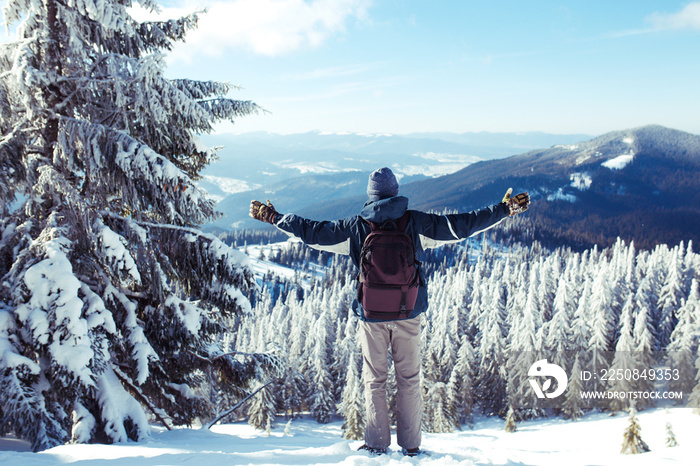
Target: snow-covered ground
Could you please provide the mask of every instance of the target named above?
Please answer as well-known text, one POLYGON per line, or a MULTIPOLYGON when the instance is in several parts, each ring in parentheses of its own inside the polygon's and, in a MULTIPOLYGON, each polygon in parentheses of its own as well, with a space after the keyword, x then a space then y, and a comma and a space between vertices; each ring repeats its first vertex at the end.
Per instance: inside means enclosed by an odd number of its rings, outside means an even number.
MULTIPOLYGON (((294 238, 287 241, 263 245, 250 245, 244 248, 238 248, 243 252, 247 254, 250 260, 250 266, 259 284, 262 284, 262 277, 269 272, 285 280, 292 281, 296 272, 293 268, 286 267, 268 260, 269 256, 275 251, 280 249, 287 248, 294 242, 300 242, 294 238)), ((312 278, 319 279, 323 278, 329 268, 313 263, 309 263, 307 271, 303 272, 299 272, 300 283, 303 287, 308 288, 312 278)))
POLYGON ((74 464, 107 465, 268 465, 392 465, 396 464, 473 465, 529 465, 558 466, 590 465, 687 466, 700 464, 700 417, 689 409, 674 408, 667 414, 664 408, 643 412, 638 415, 642 437, 652 450, 648 453, 633 455, 620 455, 623 432, 628 424, 628 415, 594 414, 575 422, 558 419, 537 420, 520 423, 516 433, 507 433, 503 430, 504 422, 496 417, 477 422, 474 429, 447 434, 424 434, 423 447, 432 455, 415 458, 404 457, 397 449, 395 437, 389 454, 377 458, 356 450, 363 442, 342 440, 341 420, 324 425, 308 419, 295 420, 291 424, 289 435, 285 435, 285 421, 280 419, 270 436, 243 423, 220 425, 209 431, 201 429, 178 429, 170 432, 156 427, 148 441, 115 445, 64 445, 39 453, 28 452, 26 442, 0 440, 0 464, 28 466, 74 464), (665 446, 667 420, 671 422, 679 446, 670 448, 665 446))

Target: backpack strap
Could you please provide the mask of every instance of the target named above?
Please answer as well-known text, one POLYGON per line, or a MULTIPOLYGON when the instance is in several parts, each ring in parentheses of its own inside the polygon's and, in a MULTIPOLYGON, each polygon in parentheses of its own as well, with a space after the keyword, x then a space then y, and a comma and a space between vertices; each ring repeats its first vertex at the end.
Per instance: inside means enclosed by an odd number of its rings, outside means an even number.
POLYGON ((392 230, 396 231, 405 232, 408 224, 409 216, 409 211, 406 211, 402 216, 396 219, 391 219, 387 220, 380 224, 365 219, 361 217, 364 221, 370 224, 371 231, 386 230, 392 230))

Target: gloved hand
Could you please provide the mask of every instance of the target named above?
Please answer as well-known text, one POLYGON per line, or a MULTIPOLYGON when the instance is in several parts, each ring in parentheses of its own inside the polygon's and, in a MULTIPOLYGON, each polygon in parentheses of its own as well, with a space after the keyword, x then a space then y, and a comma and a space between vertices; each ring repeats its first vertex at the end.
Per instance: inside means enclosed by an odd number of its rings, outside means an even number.
POLYGON ((269 223, 274 225, 278 219, 279 214, 269 200, 267 200, 267 205, 264 204, 256 200, 251 201, 249 216, 257 220, 269 223))
POLYGON ((509 210, 509 217, 525 211, 528 209, 530 202, 530 198, 527 192, 518 194, 511 198, 512 188, 509 188, 504 197, 502 201, 504 203, 508 206, 509 210))

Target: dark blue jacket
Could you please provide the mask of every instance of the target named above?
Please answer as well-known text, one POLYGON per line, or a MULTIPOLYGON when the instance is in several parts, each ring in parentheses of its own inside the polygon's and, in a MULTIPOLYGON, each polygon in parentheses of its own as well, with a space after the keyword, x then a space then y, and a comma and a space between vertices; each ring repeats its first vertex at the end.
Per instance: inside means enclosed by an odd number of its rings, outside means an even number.
MULTIPOLYGON (((367 201, 359 215, 335 221, 314 221, 292 214, 283 215, 275 224, 278 228, 288 234, 296 237, 312 248, 349 255, 355 266, 359 267, 361 250, 365 239, 371 230, 369 224, 361 219, 377 223, 401 217, 408 209, 408 199, 402 195, 376 201, 367 201)), ((406 233, 412 238, 418 261, 425 249, 434 248, 448 243, 461 241, 495 225, 508 216, 508 208, 503 202, 478 210, 467 213, 439 215, 410 210, 406 233)), ((416 304, 410 316, 416 317, 428 308, 426 281, 422 280, 416 304)), ((371 320, 364 317, 360 304, 355 300, 353 310, 362 320, 371 320)))

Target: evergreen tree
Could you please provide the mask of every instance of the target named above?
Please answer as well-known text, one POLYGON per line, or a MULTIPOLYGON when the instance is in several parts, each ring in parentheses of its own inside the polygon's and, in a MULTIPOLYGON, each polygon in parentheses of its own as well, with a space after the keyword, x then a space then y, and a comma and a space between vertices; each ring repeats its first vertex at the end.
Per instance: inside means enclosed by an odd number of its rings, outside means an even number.
POLYGON ((682 376, 678 379, 672 378, 669 382, 669 389, 675 391, 682 391, 689 394, 692 391, 694 384, 693 378, 687 375, 695 373, 694 362, 697 334, 693 329, 694 325, 691 312, 692 302, 689 306, 687 301, 683 300, 678 312, 679 318, 678 322, 671 336, 670 342, 667 348, 668 360, 670 368, 682 376))
POLYGON ((292 419, 298 414, 302 412, 303 402, 303 395, 308 388, 308 384, 304 376, 299 370, 296 363, 289 362, 284 366, 285 370, 281 377, 275 384, 277 397, 277 411, 292 419))
POLYGON ((538 276, 538 267, 533 267, 530 277, 525 307, 520 317, 515 320, 509 336, 510 340, 508 348, 507 372, 508 376, 508 403, 513 410, 516 420, 530 419, 541 415, 541 410, 538 406, 538 398, 533 395, 531 386, 528 381, 529 377, 528 372, 533 363, 539 359, 542 346, 538 340, 538 332, 542 325, 541 315, 537 304, 538 276))
MULTIPOLYGON (((333 360, 331 366, 331 372, 336 382, 336 400, 341 401, 347 384, 348 374, 352 359, 358 350, 358 346, 356 337, 359 319, 346 318, 344 322, 342 320, 338 320, 336 335, 336 342, 333 349, 333 360)), ((335 288, 336 293, 342 293, 339 288, 335 288)), ((337 296, 335 294, 331 297, 337 296)))
POLYGON ((358 440, 363 438, 365 425, 365 413, 363 388, 360 365, 361 357, 359 350, 352 354, 349 362, 347 375, 341 402, 338 408, 338 412, 344 416, 343 431, 344 438, 351 440, 358 440))
POLYGON ((551 320, 545 324, 546 332, 545 349, 550 354, 551 362, 560 366, 568 373, 572 363, 569 359, 572 346, 571 339, 571 323, 573 316, 573 304, 570 297, 569 288, 567 281, 564 277, 560 277, 559 282, 554 300, 553 311, 553 316, 551 320))
MULTIPOLYGON (((667 419, 665 426, 666 430, 666 439, 665 443, 667 447, 672 447, 679 446, 674 432, 670 420, 667 419)), ((666 409, 666 415, 668 419, 669 416, 669 411, 670 410, 666 409)))
POLYGON ((248 409, 248 423, 255 428, 259 430, 264 430, 269 432, 273 425, 276 415, 276 407, 275 398, 272 392, 273 385, 268 385, 254 396, 248 409))
MULTIPOLYGON (((612 343, 614 330, 612 316, 612 295, 606 266, 599 264, 600 269, 593 283, 590 306, 590 337, 588 343, 588 356, 587 367, 592 373, 600 374, 602 369, 610 368, 610 353, 614 347, 612 343)), ((593 382, 592 390, 597 391, 603 383, 596 378, 593 382)))
MULTIPOLYGON (((197 393, 207 367, 213 365, 227 373, 234 384, 245 387, 255 371, 225 358, 213 359, 220 351, 213 344, 224 330, 222 319, 250 306, 244 294, 254 283, 245 257, 195 227, 216 216, 215 203, 193 184, 216 153, 201 146, 195 134, 210 132, 214 122, 231 119, 257 111, 255 104, 227 99, 230 84, 164 78, 162 54, 196 25, 196 14, 168 22, 135 22, 128 13, 129 0, 80 1, 69 4, 56 0, 9 0, 4 12, 7 25, 19 22, 16 42, 1 47, 0 54, 0 281, 4 284, 0 292, 0 345, 6 352, 0 367, 0 425, 31 441, 35 451, 71 440, 115 442, 143 438, 149 428, 143 405, 165 424, 187 424, 210 413, 210 404, 197 393)), ((145 9, 157 9, 153 0, 142 0, 145 9)))
POLYGON ((465 334, 461 340, 456 362, 453 369, 447 386, 448 396, 453 402, 454 406, 456 427, 461 428, 461 424, 468 423, 471 427, 473 419, 473 412, 474 398, 472 385, 473 381, 472 368, 475 356, 473 347, 465 334))
POLYGON ((447 394, 447 386, 442 382, 433 382, 427 394, 424 411, 423 422, 424 429, 428 432, 441 433, 454 432, 455 422, 454 404, 450 403, 447 394))
POLYGON ((695 386, 692 391, 689 398, 688 403, 688 407, 693 407, 696 414, 700 414, 700 353, 699 351, 695 362, 695 366, 696 370, 695 375, 695 386))
POLYGON ((636 417, 636 410, 633 401, 630 408, 629 424, 624 432, 621 453, 626 454, 637 454, 650 451, 649 446, 641 439, 641 428, 636 417))
POLYGON ((342 384, 343 388, 338 406, 338 413, 344 416, 345 421, 343 425, 344 438, 355 440, 361 439, 364 433, 365 419, 364 393, 361 374, 362 368, 362 355, 356 338, 358 330, 358 319, 347 319, 343 340, 340 345, 343 349, 341 359, 336 360, 336 365, 342 360, 346 368, 346 372, 342 384))
POLYGON ((429 312, 427 319, 429 323, 426 341, 427 345, 426 356, 427 362, 424 366, 424 376, 429 382, 438 381, 446 383, 457 358, 457 346, 458 338, 455 323, 458 319, 456 302, 452 294, 454 288, 446 285, 444 277, 440 277, 440 287, 436 286, 438 282, 433 282, 430 290, 441 291, 432 297, 429 312))
MULTIPOLYGON (((631 372, 637 365, 636 353, 633 352, 635 348, 633 332, 633 328, 634 296, 630 294, 624 305, 622 312, 622 325, 619 339, 616 346, 615 353, 612 364, 610 368, 613 374, 621 373, 621 376, 613 376, 609 381, 611 390, 621 392, 628 392, 634 389, 633 381, 624 375, 626 371, 631 372)), ((615 398, 610 401, 610 410, 615 411, 628 409, 629 401, 627 398, 615 398)))
MULTIPOLYGON (((647 291, 648 290, 647 279, 649 277, 644 277, 641 282, 634 298, 637 311, 633 332, 634 344, 635 345, 634 356, 635 365, 632 369, 637 369, 638 373, 642 373, 645 369, 654 367, 654 358, 653 353, 657 345, 657 341, 655 335, 655 330, 652 323, 651 312, 647 291)), ((654 388, 654 381, 647 377, 640 377, 636 380, 632 379, 634 389, 638 391, 651 392, 654 388)), ((643 399, 639 401, 637 406, 641 409, 654 405, 654 399, 643 399)))
POLYGON ((587 350, 591 332, 590 327, 590 299, 592 282, 587 278, 583 284, 583 288, 580 292, 580 296, 575 309, 572 323, 571 344, 571 349, 578 351, 582 351, 587 350))
POLYGON ((312 339, 310 338, 312 348, 310 355, 309 367, 311 372, 310 392, 307 396, 307 403, 311 413, 319 423, 327 423, 331 421, 331 417, 336 411, 332 377, 330 371, 329 351, 331 338, 329 325, 330 319, 327 311, 322 308, 318 320, 314 323, 312 339))
MULTIPOLYGON (((688 309, 685 311, 690 315, 689 319, 695 322, 695 328, 697 329, 700 324, 700 289, 699 282, 695 279, 693 279, 691 285, 691 293, 684 307, 688 309)), ((688 406, 695 408, 695 412, 700 414, 700 351, 697 344, 697 330, 696 330, 695 339, 696 356, 695 363, 695 385, 690 395, 689 399, 688 406)), ((682 372, 680 377, 684 377, 682 372)))
POLYGON ((659 333, 660 337, 659 342, 661 347, 665 348, 669 343, 670 338, 675 328, 677 321, 676 311, 680 305, 683 295, 681 289, 682 285, 681 281, 682 267, 678 257, 678 250, 674 249, 670 259, 669 270, 659 295, 658 305, 661 319, 659 333))
POLYGON ((504 430, 509 433, 512 433, 517 431, 517 426, 515 421, 515 417, 514 410, 512 406, 509 406, 506 417, 504 430))
MULTIPOLYGON (((497 307, 484 312, 478 324, 478 365, 476 373, 475 388, 476 399, 480 406, 483 413, 487 415, 502 415, 505 407, 505 392, 506 388, 505 373, 506 356, 505 351, 505 333, 504 328, 505 324, 503 315, 497 307)), ((494 284, 492 290, 497 290, 498 285, 494 284)))
POLYGON ((552 319, 555 294, 558 286, 556 281, 560 281, 561 269, 561 265, 556 253, 549 256, 542 264, 539 270, 540 275, 539 279, 538 300, 541 315, 543 322, 547 322, 552 319))
POLYGON ((570 419, 574 421, 582 417, 584 404, 581 395, 582 384, 581 383, 581 367, 578 352, 575 357, 569 381, 565 395, 565 399, 562 408, 562 414, 565 419, 570 419))

